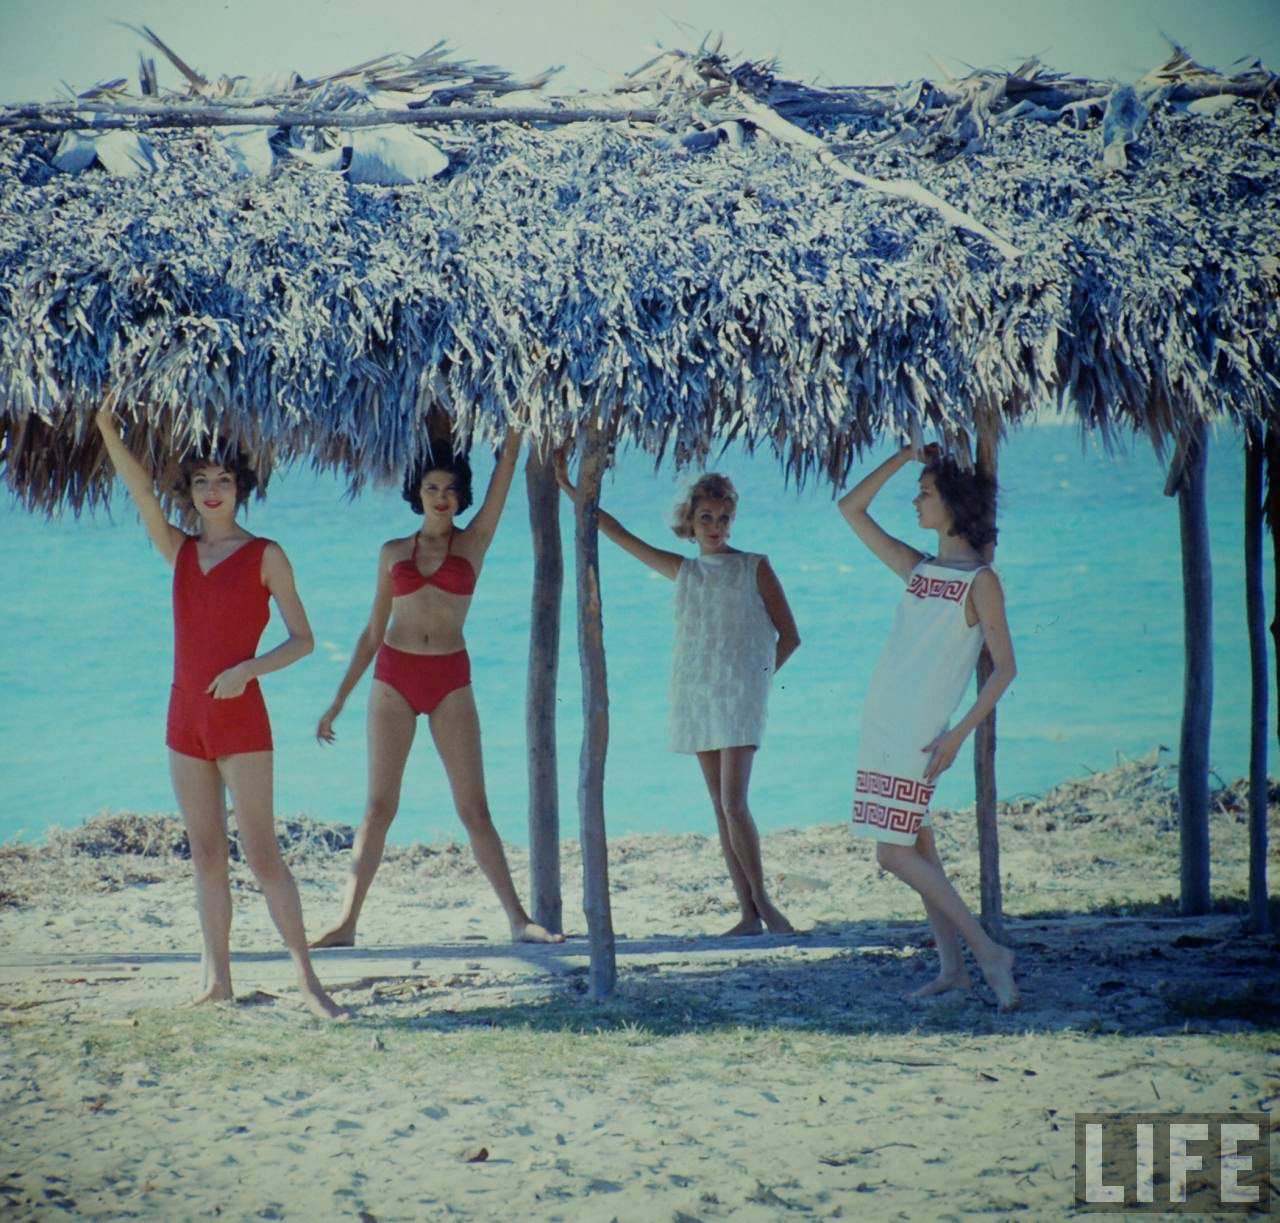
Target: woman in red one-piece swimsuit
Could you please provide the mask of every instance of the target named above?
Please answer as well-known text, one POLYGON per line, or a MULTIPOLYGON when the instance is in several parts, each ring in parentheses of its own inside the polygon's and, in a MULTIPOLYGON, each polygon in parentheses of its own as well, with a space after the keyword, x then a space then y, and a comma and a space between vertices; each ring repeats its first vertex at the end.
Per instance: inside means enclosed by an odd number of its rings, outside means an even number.
POLYGON ((271 731, 257 677, 289 665, 313 650, 313 637, 284 551, 274 542, 252 536, 235 522, 235 513, 257 481, 250 469, 229 455, 201 457, 183 462, 181 493, 190 495, 201 526, 199 536, 189 536, 166 520, 150 476, 124 443, 110 408, 101 409, 96 420, 116 472, 125 483, 156 548, 174 569, 175 667, 166 734, 173 786, 188 831, 204 945, 202 990, 195 1003, 231 1000, 229 936, 232 915, 224 786, 231 791, 243 853, 260 886, 273 919, 293 957, 304 1001, 312 1013, 327 1020, 347 1017, 323 990, 310 964, 297 888, 276 842, 273 817, 271 731), (283 643, 259 657, 255 652, 269 617, 268 598, 274 598, 290 635, 283 643))
POLYGON ((374 605, 334 700, 318 722, 317 739, 333 742, 333 723, 371 662, 376 662, 367 715, 368 795, 365 814, 355 841, 352 866, 339 922, 313 943, 314 947, 353 946, 360 909, 382 858, 387 832, 398 808, 403 776, 419 715, 425 715, 450 783, 454 804, 468 834, 475 858, 504 908, 514 941, 558 942, 563 940, 532 921, 516 894, 500 838, 492 823, 485 792, 478 716, 470 682, 470 667, 462 631, 483 559, 492 540, 509 491, 520 446, 520 435, 512 430, 503 445, 484 502, 465 529, 456 529, 453 518, 471 504, 471 471, 465 458, 437 451, 432 459, 409 469, 404 482, 404 498, 425 520, 413 536, 389 540, 380 550, 374 605))

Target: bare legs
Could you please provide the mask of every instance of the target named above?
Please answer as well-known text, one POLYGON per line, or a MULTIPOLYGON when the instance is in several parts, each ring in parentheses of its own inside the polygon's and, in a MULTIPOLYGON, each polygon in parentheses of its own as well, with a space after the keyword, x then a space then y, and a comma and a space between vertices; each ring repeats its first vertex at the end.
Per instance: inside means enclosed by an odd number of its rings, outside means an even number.
POLYGON ((232 792, 243 854, 263 893, 272 918, 292 956, 304 1001, 313 1014, 326 1019, 345 1018, 346 1012, 332 1001, 318 982, 308 956, 299 898, 292 875, 281 857, 274 830, 272 803, 272 752, 245 753, 210 762, 170 751, 171 777, 188 832, 196 881, 197 903, 204 943, 202 992, 193 1000, 198 1003, 232 998, 229 943, 231 909, 223 784, 232 792))
POLYGON ((197 1003, 232 999, 229 941, 232 915, 223 781, 215 763, 170 751, 169 756, 172 785, 186 826, 195 878, 197 906, 203 941, 201 992, 193 1000, 197 1003))
MULTIPOLYGON (((909 997, 919 999, 956 989, 967 990, 971 987, 971 979, 964 962, 958 929, 935 903, 921 895, 939 952, 940 963, 938 976, 932 981, 910 993, 909 997)), ((926 826, 920 830, 913 850, 935 864, 939 871, 943 870, 932 829, 926 826)))
POLYGON ((550 933, 531 919, 516 894, 501 841, 492 823, 485 793, 479 722, 471 686, 454 691, 444 698, 430 716, 430 730, 449 779, 456 809, 467 832, 475 859, 498 897, 509 922, 513 941, 540 942, 562 942, 564 936, 550 933))
MULTIPOLYGON (((963 938, 969 945, 988 985, 993 988, 1000 1010, 1013 1010, 1019 1003, 1019 994, 1012 975, 1014 956, 1012 950, 994 943, 945 876, 931 832, 925 829, 915 845, 901 845, 884 842, 877 842, 877 862, 915 889, 922 899, 937 938, 942 965, 938 981, 949 975, 956 977, 956 963, 963 974, 963 964, 959 954, 958 938, 963 938)), ((957 986, 940 986, 936 988, 926 987, 917 993, 921 996, 957 986)))
MULTIPOLYGON (((508 919, 514 941, 559 942, 563 940, 532 921, 517 896, 500 838, 493 826, 485 794, 479 722, 471 687, 452 691, 429 716, 431 733, 447 774, 458 814, 467 832, 475 859, 495 892, 508 919)), ((318 947, 354 945, 358 916, 383 854, 387 832, 398 808, 403 774, 416 729, 416 715, 401 695, 383 681, 373 680, 368 719, 369 803, 354 845, 353 863, 339 922, 312 945, 318 947)))
POLYGON ((365 897, 382 860, 387 833, 398 809, 404 770, 415 735, 417 719, 413 710, 396 690, 382 681, 374 680, 370 694, 367 719, 367 804, 364 817, 355 838, 351 870, 347 881, 342 913, 337 924, 316 939, 311 946, 318 948, 354 945, 358 919, 365 897))
POLYGON ((747 746, 699 752, 698 757, 713 805, 722 850, 742 914, 740 921, 725 934, 729 936, 759 934, 764 924, 772 933, 794 933, 793 927, 769 899, 765 888, 758 834, 746 802, 755 748, 747 746))

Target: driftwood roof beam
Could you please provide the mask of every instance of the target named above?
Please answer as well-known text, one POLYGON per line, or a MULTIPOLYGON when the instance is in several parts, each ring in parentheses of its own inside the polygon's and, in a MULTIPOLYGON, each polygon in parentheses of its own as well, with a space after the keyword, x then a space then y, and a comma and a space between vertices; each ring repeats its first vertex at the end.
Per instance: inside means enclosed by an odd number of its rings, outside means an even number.
POLYGON ((216 107, 129 107, 83 106, 76 109, 94 114, 92 118, 69 117, 50 120, 0 114, 0 129, 53 132, 76 130, 177 130, 216 127, 331 127, 345 130, 391 125, 422 127, 461 123, 484 124, 497 123, 566 124, 591 121, 657 123, 659 113, 653 109, 615 110, 585 110, 540 108, 450 107, 369 111, 278 111, 242 108, 227 110, 216 107))

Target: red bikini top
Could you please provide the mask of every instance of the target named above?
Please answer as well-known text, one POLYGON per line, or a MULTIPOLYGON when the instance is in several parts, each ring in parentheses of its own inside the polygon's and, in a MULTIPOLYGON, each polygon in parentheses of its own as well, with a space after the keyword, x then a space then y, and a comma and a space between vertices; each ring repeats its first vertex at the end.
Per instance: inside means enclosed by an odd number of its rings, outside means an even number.
MULTIPOLYGON (((418 571, 416 559, 419 537, 416 533, 410 558, 396 562, 390 569, 393 597, 400 597, 411 594, 427 586, 434 586, 448 593, 468 597, 474 592, 477 580, 474 568, 467 558, 449 551, 439 566, 427 576, 418 571)), ((448 544, 451 550, 452 533, 448 544)))

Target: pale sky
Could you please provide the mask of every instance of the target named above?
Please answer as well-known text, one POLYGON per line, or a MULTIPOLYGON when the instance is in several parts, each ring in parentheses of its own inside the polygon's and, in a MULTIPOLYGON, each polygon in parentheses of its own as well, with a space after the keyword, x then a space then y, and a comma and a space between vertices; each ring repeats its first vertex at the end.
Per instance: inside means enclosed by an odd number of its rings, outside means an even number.
MULTIPOLYGON (((118 23, 147 24, 204 74, 266 75, 294 68, 306 77, 334 71, 389 50, 419 51, 444 37, 459 56, 504 67, 524 76, 556 64, 565 65, 554 89, 599 88, 645 60, 654 44, 691 46, 707 31, 724 32, 726 50, 759 59, 777 54, 787 75, 842 84, 898 82, 939 72, 939 60, 953 73, 972 65, 1011 65, 1032 54, 1061 69, 1103 78, 1133 79, 1166 58, 1169 38, 1179 41, 1201 62, 1224 69, 1239 57, 1260 57, 1273 68, 1280 66, 1280 0, 891 0, 520 0, 461 0, 449 5, 410 0, 0 0, 0 99, 9 102, 59 97, 63 80, 77 89, 117 76, 135 78, 141 39, 118 23)), ((176 76, 161 63, 162 80, 172 83, 176 76)))

